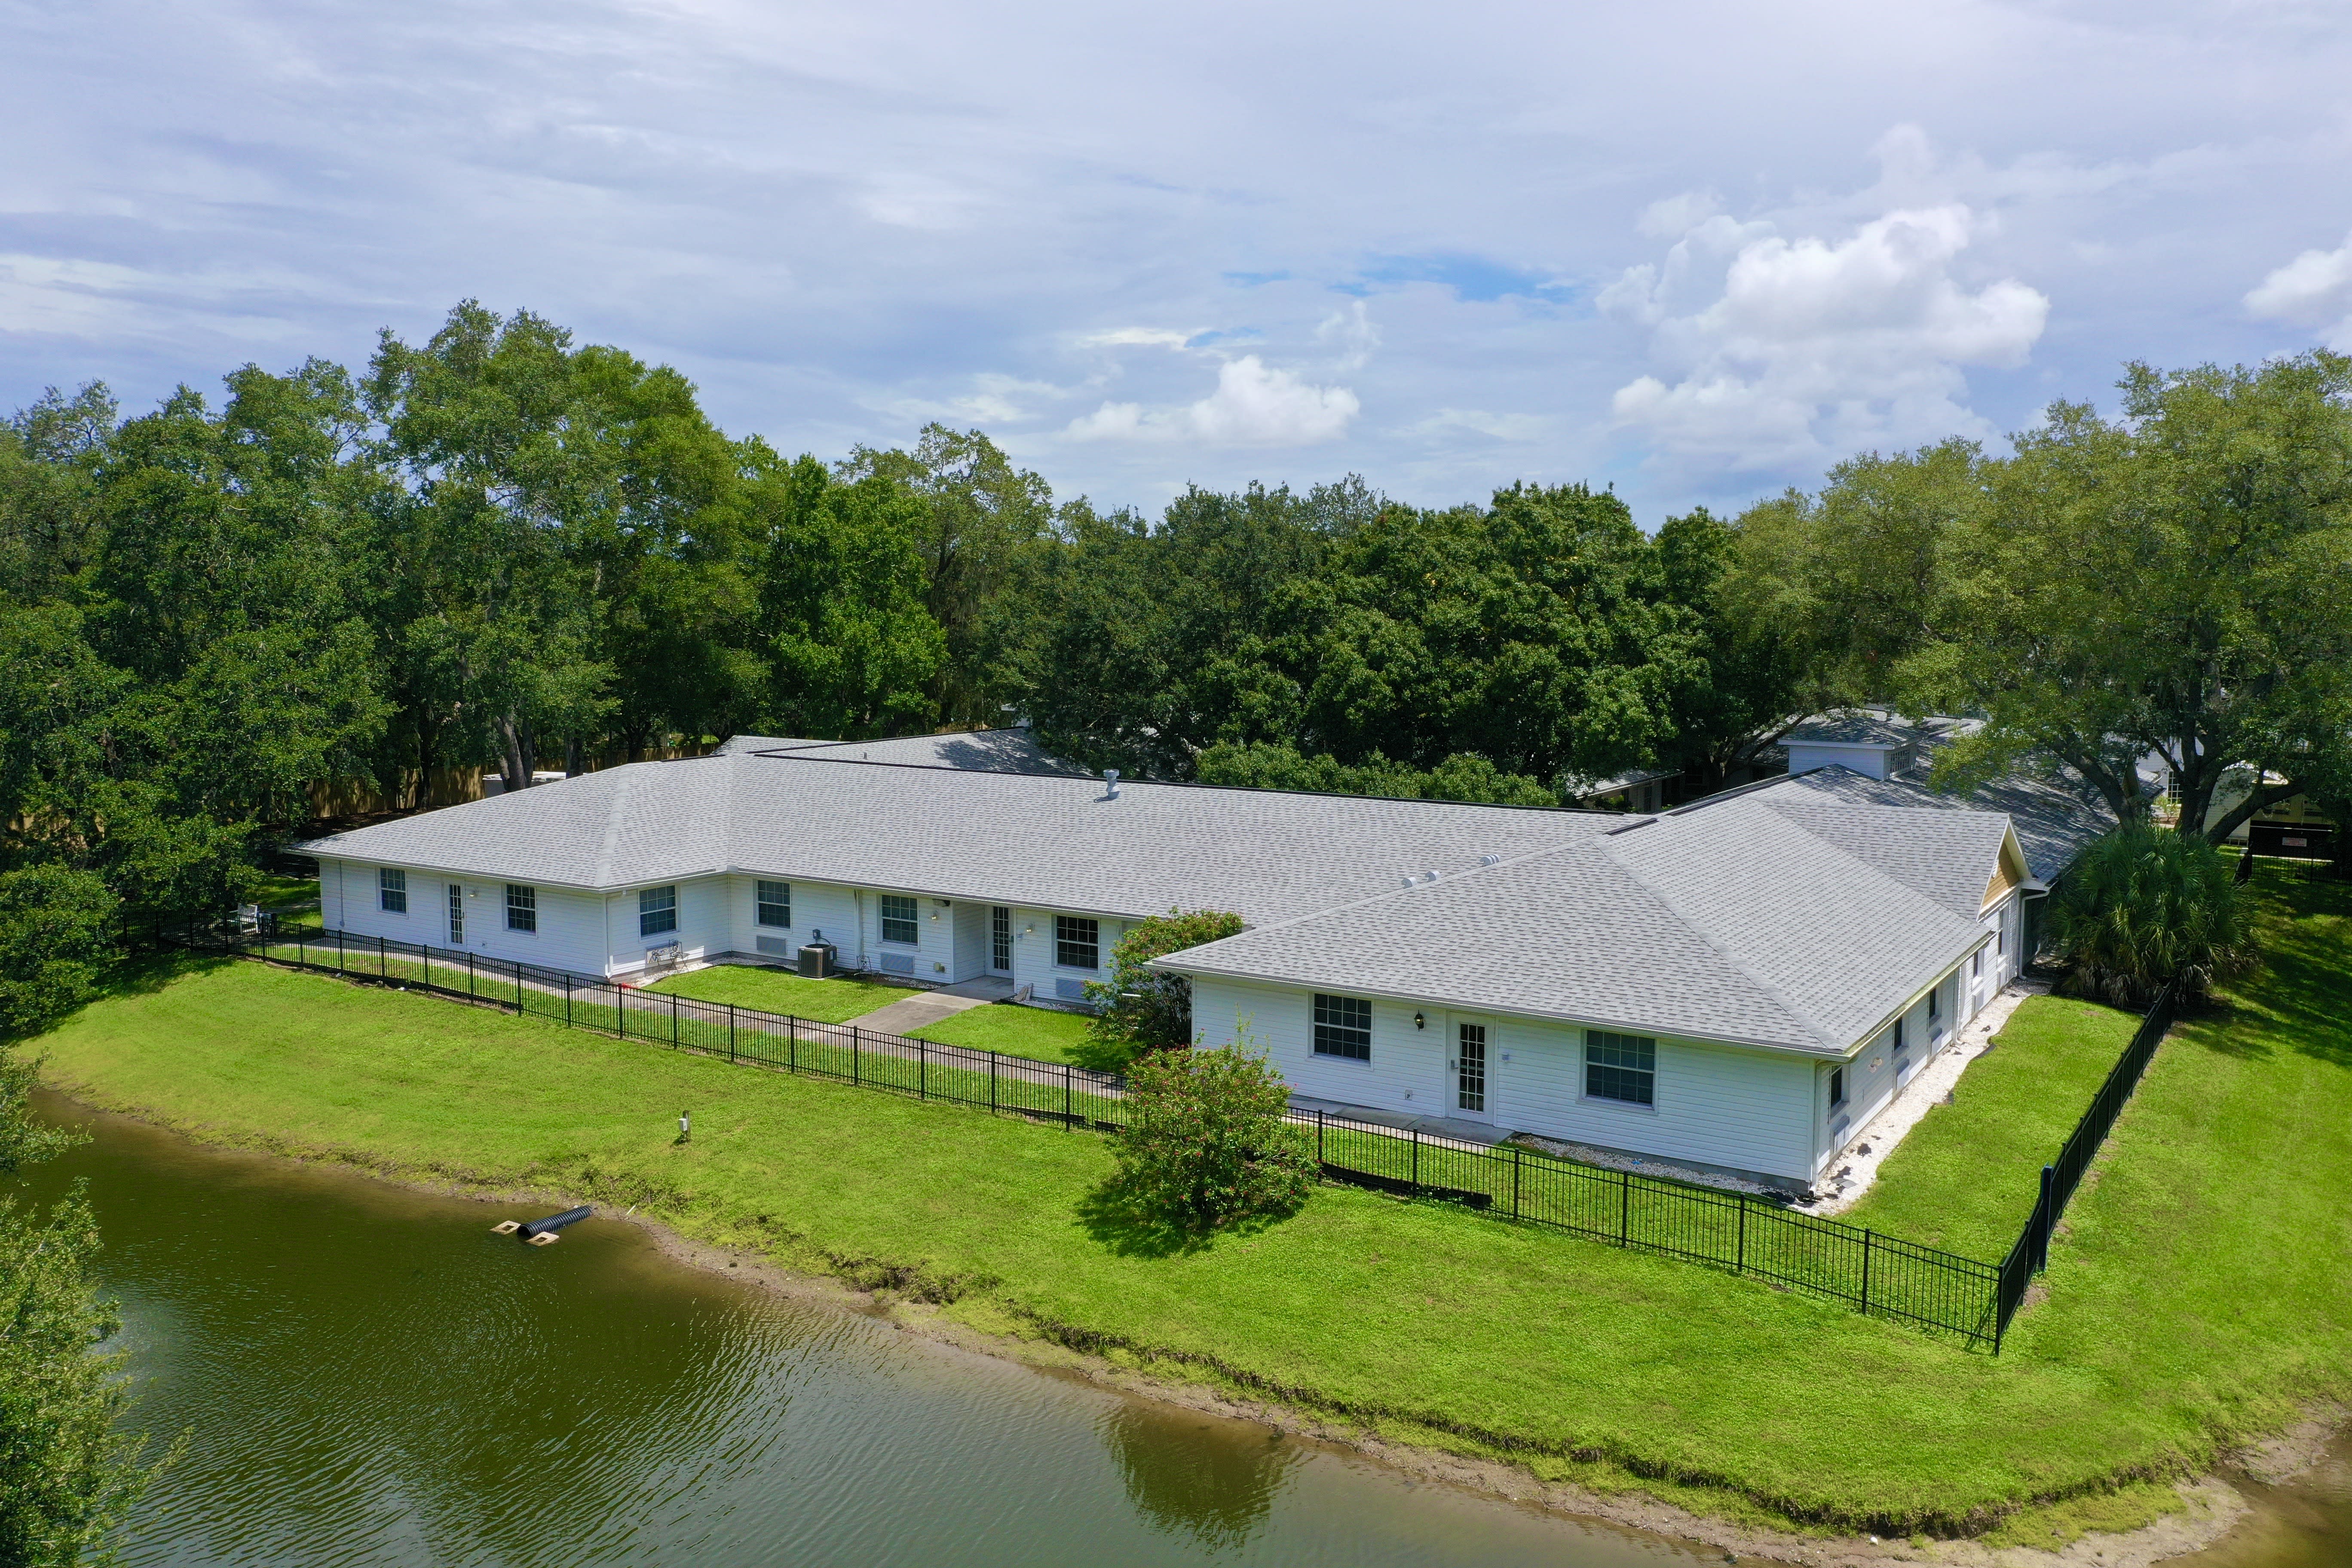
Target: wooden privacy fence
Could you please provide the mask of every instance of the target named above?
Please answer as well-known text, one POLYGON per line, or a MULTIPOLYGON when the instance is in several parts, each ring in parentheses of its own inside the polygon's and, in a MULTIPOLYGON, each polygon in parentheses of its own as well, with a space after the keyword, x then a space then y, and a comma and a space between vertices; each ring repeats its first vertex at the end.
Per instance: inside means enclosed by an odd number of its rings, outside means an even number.
MULTIPOLYGON (((1433 1198, 1635 1250, 1724 1268, 1997 1351, 2032 1277, 2046 1265, 2050 1230, 2169 1023, 2175 997, 2168 987, 2042 1181, 2041 1198, 2010 1258, 1998 1267, 1864 1228, 1794 1212, 1769 1198, 1552 1156, 1515 1143, 1491 1146, 1318 1112, 1294 1111, 1328 1179, 1404 1195, 1433 1198)), ((622 1038, 881 1089, 1112 1132, 1128 1123, 1125 1080, 1118 1074, 660 993, 457 950, 286 924, 255 934, 227 924, 155 932, 159 943, 224 952, 486 1004, 622 1038)))

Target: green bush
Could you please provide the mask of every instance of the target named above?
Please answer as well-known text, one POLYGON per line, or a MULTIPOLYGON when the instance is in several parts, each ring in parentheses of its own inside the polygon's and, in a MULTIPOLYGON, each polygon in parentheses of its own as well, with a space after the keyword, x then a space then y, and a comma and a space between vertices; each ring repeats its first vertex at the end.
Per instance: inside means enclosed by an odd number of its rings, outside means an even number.
POLYGON ((2087 850, 2053 895, 2049 928, 2051 948, 2068 971, 2055 990, 2136 1008, 2146 1008, 2167 982, 2179 975, 2189 994, 2200 994, 2215 978, 2242 969, 2252 956, 2248 910, 2234 877, 2234 857, 2195 837, 2136 825, 2115 831, 2087 850))
POLYGON ((1305 1202, 1318 1173, 1306 1132, 1284 1121, 1288 1088, 1262 1056, 1238 1044, 1220 1048, 1153 1052, 1139 1060, 1128 1081, 1129 1125, 1114 1142, 1117 1168, 1108 1190, 1119 1205, 1147 1223, 1193 1237, 1252 1220, 1271 1220, 1295 1213, 1305 1202))
POLYGON ((1246 928, 1240 915, 1216 910, 1171 911, 1168 915, 1150 917, 1128 931, 1112 949, 1108 981, 1088 983, 1088 995, 1099 1007, 1090 1030, 1087 1065, 1105 1070, 1120 1070, 1142 1052, 1187 1047, 1192 1043, 1190 976, 1155 972, 1147 966, 1155 958, 1236 934, 1246 928))

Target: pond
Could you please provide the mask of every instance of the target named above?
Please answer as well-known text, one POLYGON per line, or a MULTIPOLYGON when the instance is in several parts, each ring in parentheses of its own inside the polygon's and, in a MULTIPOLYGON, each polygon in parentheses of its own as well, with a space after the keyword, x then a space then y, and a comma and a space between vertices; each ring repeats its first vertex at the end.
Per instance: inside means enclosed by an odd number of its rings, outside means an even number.
POLYGON ((142 1393, 135 1425, 159 1434, 191 1432, 189 1453, 144 1504, 125 1559, 134 1564, 927 1563, 1559 1564, 1600 1568, 1719 1561, 1721 1554, 1416 1480, 1344 1452, 941 1346, 826 1302, 795 1300, 672 1262, 633 1226, 591 1219, 544 1249, 488 1234, 497 1218, 545 1212, 418 1194, 344 1173, 217 1151, 44 1095, 44 1113, 92 1132, 92 1142, 29 1173, 29 1194, 43 1199, 86 1177, 108 1244, 101 1263, 142 1393))
MULTIPOLYGON (((829 1303, 782 1296, 672 1262, 636 1227, 597 1218, 542 1249, 488 1234, 493 1221, 542 1211, 422 1195, 348 1173, 215 1150, 43 1095, 43 1114, 91 1132, 92 1142, 33 1172, 23 1185, 38 1200, 86 1178, 108 1243, 103 1282, 120 1300, 146 1430, 192 1434, 187 1456, 143 1505, 125 1560, 131 1564, 505 1565, 673 1563, 1349 1565, 1544 1564, 1610 1568, 1721 1562, 1722 1552, 1412 1479, 1351 1453, 937 1344, 829 1303)), ((2352 1449, 2341 1446, 2313 1477, 2254 1494, 2258 1512, 2227 1541, 2181 1568, 2317 1568, 2352 1562, 2352 1449)))

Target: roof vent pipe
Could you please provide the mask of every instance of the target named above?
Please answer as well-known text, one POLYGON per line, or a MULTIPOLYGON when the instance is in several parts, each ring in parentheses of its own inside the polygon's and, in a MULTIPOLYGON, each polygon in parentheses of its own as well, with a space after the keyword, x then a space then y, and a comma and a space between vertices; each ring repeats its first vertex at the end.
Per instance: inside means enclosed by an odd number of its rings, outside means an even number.
POLYGON ((1120 770, 1114 768, 1108 768, 1102 771, 1107 785, 1107 798, 1114 799, 1118 798, 1118 782, 1120 775, 1120 770))

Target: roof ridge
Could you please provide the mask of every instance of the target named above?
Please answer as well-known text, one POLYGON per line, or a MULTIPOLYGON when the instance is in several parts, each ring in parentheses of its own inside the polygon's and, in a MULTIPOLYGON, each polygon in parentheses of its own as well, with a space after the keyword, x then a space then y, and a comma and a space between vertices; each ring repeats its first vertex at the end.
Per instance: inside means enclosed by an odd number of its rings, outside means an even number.
POLYGON ((611 882, 614 863, 617 854, 627 802, 634 790, 635 780, 628 776, 632 763, 604 771, 613 779, 613 790, 606 805, 605 820, 594 865, 595 885, 601 888, 611 882))
POLYGON ((1811 1037, 1831 1052, 1843 1052, 1844 1045, 1832 1037, 1811 1012, 1798 1005, 1779 985, 1761 975, 1719 937, 1712 927, 1624 859, 1618 845, 1600 840, 1598 847, 1624 874, 1664 907, 1718 957, 1779 1006, 1811 1037))

